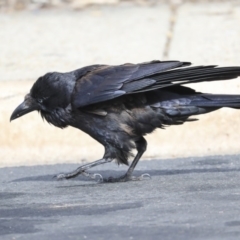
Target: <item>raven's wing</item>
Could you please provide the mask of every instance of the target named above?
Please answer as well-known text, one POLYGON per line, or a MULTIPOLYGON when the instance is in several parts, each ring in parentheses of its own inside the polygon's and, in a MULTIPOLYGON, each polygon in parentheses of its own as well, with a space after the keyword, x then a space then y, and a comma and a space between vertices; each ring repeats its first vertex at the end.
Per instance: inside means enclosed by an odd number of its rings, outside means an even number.
POLYGON ((141 90, 156 83, 156 80, 147 77, 178 67, 183 67, 192 64, 187 62, 171 61, 166 61, 162 62, 158 61, 153 61, 151 62, 144 63, 138 64, 127 64, 116 66, 101 65, 97 68, 95 68, 77 81, 74 91, 72 100, 72 104, 76 107, 81 107, 105 101, 127 94, 131 93, 138 90, 141 90))
POLYGON ((116 66, 102 66, 88 73, 78 80, 75 87, 73 95, 72 102, 75 107, 82 107, 116 98, 123 95, 151 91, 157 89, 175 86, 190 83, 206 81, 223 80, 237 78, 240 74, 240 67, 224 67, 216 68, 216 66, 201 66, 181 68, 192 64, 188 62, 170 61, 159 62, 161 61, 151 61, 153 62, 138 64, 127 64, 116 66))

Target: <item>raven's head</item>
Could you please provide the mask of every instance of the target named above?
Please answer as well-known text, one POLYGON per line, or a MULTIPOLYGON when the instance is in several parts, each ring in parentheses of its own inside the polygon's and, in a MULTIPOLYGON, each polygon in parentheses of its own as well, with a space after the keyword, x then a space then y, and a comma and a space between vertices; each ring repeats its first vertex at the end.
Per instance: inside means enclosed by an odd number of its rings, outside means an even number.
POLYGON ((70 102, 71 94, 74 86, 70 76, 67 74, 52 72, 54 73, 48 73, 38 79, 31 88, 30 93, 26 95, 23 103, 22 103, 15 109, 10 118, 10 122, 11 121, 24 115, 35 110, 43 112, 51 113, 54 109, 59 108, 63 108, 67 107, 70 102))

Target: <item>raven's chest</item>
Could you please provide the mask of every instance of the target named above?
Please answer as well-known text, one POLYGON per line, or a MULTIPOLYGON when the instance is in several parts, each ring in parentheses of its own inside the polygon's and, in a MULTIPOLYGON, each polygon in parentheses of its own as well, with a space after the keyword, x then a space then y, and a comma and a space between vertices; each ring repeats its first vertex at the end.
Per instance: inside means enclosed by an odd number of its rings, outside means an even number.
POLYGON ((57 108, 50 112, 42 111, 40 112, 43 119, 44 119, 49 123, 55 126, 60 128, 64 128, 68 126, 71 120, 71 108, 70 110, 68 106, 67 108, 57 108))

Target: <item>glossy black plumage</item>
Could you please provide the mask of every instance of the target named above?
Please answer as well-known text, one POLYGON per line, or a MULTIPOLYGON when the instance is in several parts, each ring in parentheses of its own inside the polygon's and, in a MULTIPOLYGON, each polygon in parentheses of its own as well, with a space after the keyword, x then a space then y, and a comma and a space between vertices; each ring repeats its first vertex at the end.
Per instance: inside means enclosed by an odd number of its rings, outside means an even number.
POLYGON ((58 175, 58 178, 70 178, 82 174, 88 175, 85 171, 94 166, 112 161, 115 158, 119 164, 128 164, 128 159, 131 154, 132 149, 136 148, 138 153, 126 174, 121 178, 110 181, 125 181, 133 178, 132 172, 138 161, 146 149, 147 144, 143 136, 158 128, 163 128, 167 125, 175 125, 194 120, 191 116, 210 112, 223 107, 240 108, 240 95, 223 95, 199 93, 188 87, 182 86, 185 84, 206 81, 224 80, 236 78, 240 75, 240 67, 227 67, 203 66, 189 67, 190 62, 170 61, 153 61, 148 63, 134 64, 126 64, 117 66, 99 65, 88 66, 68 73, 48 73, 37 80, 21 105, 12 113, 11 120, 21 116, 33 110, 37 110, 41 112, 42 117, 55 126, 62 128, 69 126, 77 128, 87 133, 105 147, 105 154, 101 160, 82 166, 71 173, 58 175))

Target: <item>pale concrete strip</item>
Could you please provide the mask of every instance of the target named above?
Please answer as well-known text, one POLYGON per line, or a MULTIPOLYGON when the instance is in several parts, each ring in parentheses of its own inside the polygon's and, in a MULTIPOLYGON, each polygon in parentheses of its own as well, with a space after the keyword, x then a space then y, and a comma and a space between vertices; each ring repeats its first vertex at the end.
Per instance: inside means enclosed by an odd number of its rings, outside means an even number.
MULTIPOLYGON (((240 21, 240 4, 236 5, 231 1, 227 2, 203 3, 194 4, 188 3, 179 6, 177 13, 172 41, 171 44, 171 48, 169 54, 169 59, 179 59, 191 61, 195 64, 206 65, 206 64, 221 65, 240 65, 240 54, 239 56, 240 48, 239 42, 240 36, 240 31, 239 27, 240 21)), ((216 90, 216 83, 213 88, 212 86, 210 90, 216 90)))
POLYGON ((126 62, 138 62, 159 59, 163 50, 167 29, 169 14, 167 6, 163 5, 158 5, 158 7, 125 7, 117 8, 111 7, 93 8, 77 12, 69 11, 25 12, 17 14, 0 15, 0 66, 0 80, 34 80, 40 75, 48 71, 70 71, 85 65, 100 63, 113 64, 120 64, 126 62))
MULTIPOLYGON (((205 65, 208 64, 233 65, 240 65, 240 27, 240 6, 232 3, 214 3, 183 4, 179 8, 175 26, 169 54, 169 59, 179 59, 187 61, 191 61, 195 64, 205 65)), ((183 126, 171 127, 166 131, 162 131, 157 134, 150 137, 151 141, 149 148, 150 152, 160 156, 167 156, 172 157, 177 156, 206 155, 230 153, 239 153, 240 149, 239 145, 240 139, 240 111, 229 109, 223 109, 204 116, 200 116, 201 121, 193 123, 188 123, 183 126)), ((236 80, 191 85, 191 87, 203 92, 230 93, 240 94, 240 77, 236 80)))
POLYGON ((163 51, 168 26, 169 12, 167 6, 161 4, 156 7, 127 7, 115 8, 111 7, 93 8, 78 12, 64 12, 54 11, 30 13, 26 12, 9 15, 0 15, 0 81, 1 92, 0 99, 0 127, 1 131, 0 144, 0 166, 44 164, 71 162, 80 162, 85 159, 89 161, 102 157, 104 148, 85 134, 73 128, 61 130, 42 122, 41 117, 36 113, 32 113, 9 124, 9 117, 16 106, 22 102, 24 96, 29 90, 34 80, 39 76, 48 71, 69 71, 86 65, 99 63, 118 64, 129 62, 141 62, 160 58, 163 51))

